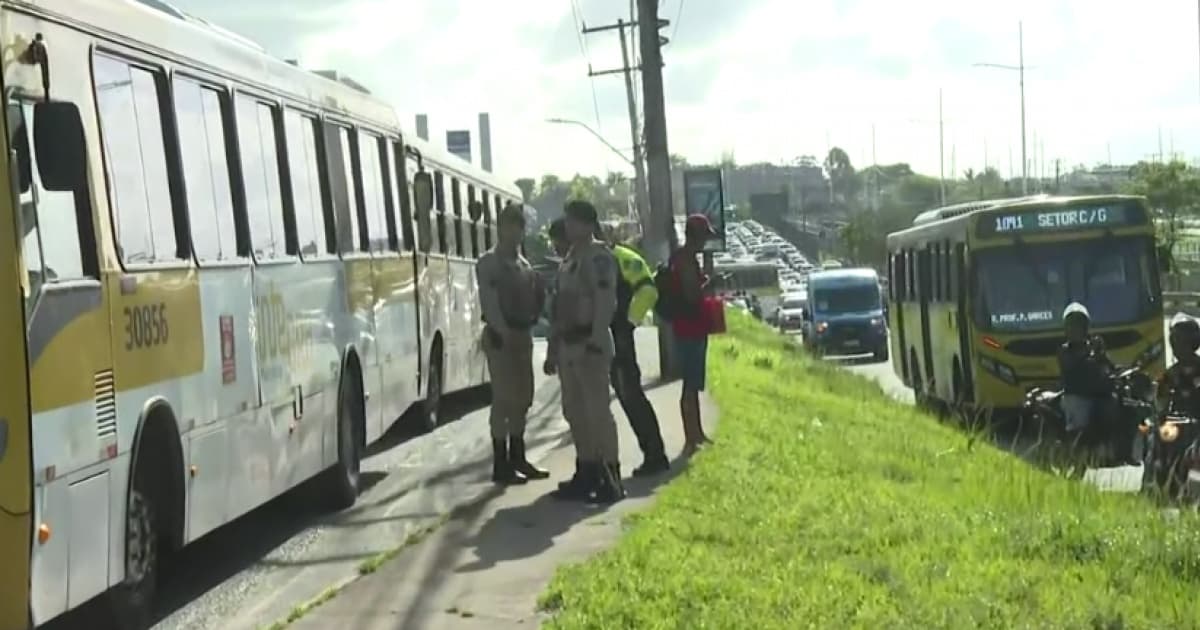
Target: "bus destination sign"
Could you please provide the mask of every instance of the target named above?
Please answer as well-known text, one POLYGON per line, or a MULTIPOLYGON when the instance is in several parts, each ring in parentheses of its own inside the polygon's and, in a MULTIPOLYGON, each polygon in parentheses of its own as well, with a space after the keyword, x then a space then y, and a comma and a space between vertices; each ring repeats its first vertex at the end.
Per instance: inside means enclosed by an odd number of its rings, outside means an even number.
POLYGON ((994 236, 1075 230, 1104 227, 1120 227, 1139 224, 1144 218, 1135 206, 1122 204, 1116 205, 1062 208, 1056 209, 1029 210, 991 216, 980 222, 979 228, 980 236, 994 236))

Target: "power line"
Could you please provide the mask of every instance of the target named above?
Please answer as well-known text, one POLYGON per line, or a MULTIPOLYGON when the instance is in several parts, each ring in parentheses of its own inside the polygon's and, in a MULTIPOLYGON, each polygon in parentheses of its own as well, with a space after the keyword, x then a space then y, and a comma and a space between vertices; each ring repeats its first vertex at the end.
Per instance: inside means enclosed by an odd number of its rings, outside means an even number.
MULTIPOLYGON (((575 24, 578 24, 576 31, 578 42, 586 63, 590 70, 590 56, 582 30, 586 25, 582 19, 581 14, 581 10, 578 8, 576 0, 571 0, 571 6, 575 24)), ((591 90, 595 116, 596 120, 597 130, 601 132, 603 131, 598 103, 598 99, 593 76, 589 76, 589 82, 591 90)))
POLYGON ((670 40, 675 41, 676 37, 679 27, 684 7, 686 0, 680 0, 679 3, 675 23, 670 40))

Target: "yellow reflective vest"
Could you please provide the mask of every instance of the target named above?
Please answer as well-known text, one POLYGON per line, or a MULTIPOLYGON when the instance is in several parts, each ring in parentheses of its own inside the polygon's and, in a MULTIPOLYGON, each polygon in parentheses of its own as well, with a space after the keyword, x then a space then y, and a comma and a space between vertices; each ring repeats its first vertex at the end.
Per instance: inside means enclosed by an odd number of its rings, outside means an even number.
POLYGON ((636 326, 644 321, 647 314, 654 306, 658 298, 658 293, 653 280, 653 271, 643 257, 636 251, 624 245, 614 245, 611 251, 617 260, 622 281, 617 290, 618 305, 615 319, 624 316, 628 322, 636 326))

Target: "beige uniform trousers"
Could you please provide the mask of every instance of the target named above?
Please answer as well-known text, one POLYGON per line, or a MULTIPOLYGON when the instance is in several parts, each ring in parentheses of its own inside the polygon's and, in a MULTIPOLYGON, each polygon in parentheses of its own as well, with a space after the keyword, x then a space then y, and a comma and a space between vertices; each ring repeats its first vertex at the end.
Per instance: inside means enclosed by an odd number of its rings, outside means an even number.
POLYGON ((532 351, 533 345, 532 334, 514 335, 497 348, 485 333, 483 342, 491 380, 492 400, 489 417, 491 436, 497 440, 524 436, 527 414, 532 404, 534 392, 533 361, 532 351))
POLYGON ((604 352, 589 352, 584 343, 562 343, 558 350, 558 367, 561 385, 563 414, 571 427, 579 459, 591 462, 617 463, 619 458, 616 423, 610 407, 610 381, 609 376, 612 357, 604 352))

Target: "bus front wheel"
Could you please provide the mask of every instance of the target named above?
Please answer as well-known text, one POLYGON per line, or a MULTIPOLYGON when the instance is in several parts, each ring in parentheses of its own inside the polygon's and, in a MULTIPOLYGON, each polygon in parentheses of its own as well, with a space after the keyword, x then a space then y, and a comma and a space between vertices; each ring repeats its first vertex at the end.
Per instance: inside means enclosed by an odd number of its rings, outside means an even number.
POLYGON ((156 521, 156 509, 152 493, 148 491, 145 476, 139 471, 128 499, 126 526, 125 573, 124 581, 110 590, 108 600, 115 625, 122 630, 141 630, 150 627, 152 608, 158 581, 159 551, 159 534, 156 521))

